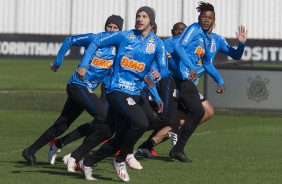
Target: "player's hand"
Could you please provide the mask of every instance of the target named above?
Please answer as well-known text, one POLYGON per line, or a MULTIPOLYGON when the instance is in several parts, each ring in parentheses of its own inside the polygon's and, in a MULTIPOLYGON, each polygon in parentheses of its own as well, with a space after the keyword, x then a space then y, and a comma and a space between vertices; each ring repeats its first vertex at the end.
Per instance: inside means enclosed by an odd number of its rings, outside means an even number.
POLYGON ((77 75, 80 80, 84 81, 84 77, 86 73, 87 70, 84 68, 79 67, 77 71, 77 75))
POLYGON ((152 68, 152 73, 151 73, 153 77, 159 81, 160 79, 161 81, 161 76, 159 72, 154 70, 154 68, 152 68))
POLYGON ((166 51, 167 58, 170 59, 171 59, 172 56, 166 51))
POLYGON ((219 84, 216 91, 219 95, 220 94, 224 95, 225 89, 224 83, 223 85, 220 86, 219 84))
POLYGON ((197 71, 196 70, 192 70, 191 69, 190 74, 188 78, 188 80, 194 80, 198 78, 197 71))
POLYGON ((163 102, 156 102, 158 109, 159 110, 156 112, 161 113, 163 112, 164 104, 163 102))
POLYGON ((60 71, 59 70, 59 68, 53 65, 55 64, 51 63, 50 64, 50 69, 54 72, 60 71))
POLYGON ((246 43, 247 39, 247 35, 248 31, 245 27, 246 26, 242 26, 242 25, 238 27, 238 32, 236 32, 237 40, 242 43, 246 43))

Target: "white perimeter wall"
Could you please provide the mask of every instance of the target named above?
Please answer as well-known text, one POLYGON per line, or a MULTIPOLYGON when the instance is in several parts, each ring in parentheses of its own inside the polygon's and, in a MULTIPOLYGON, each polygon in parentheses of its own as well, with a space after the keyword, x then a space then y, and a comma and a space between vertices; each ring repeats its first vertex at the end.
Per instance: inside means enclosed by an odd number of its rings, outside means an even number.
MULTIPOLYGON (((153 7, 156 11, 156 21, 158 25, 158 35, 162 37, 167 37, 171 36, 170 31, 174 23, 181 21, 188 25, 196 21, 199 13, 195 10, 200 0, 0 0, 0 33, 39 34, 71 35, 92 32, 94 33, 103 31, 106 18, 112 14, 119 14, 125 19, 124 30, 134 28, 135 16, 136 10, 140 7, 145 5, 153 7)), ((206 0, 214 5, 216 14, 216 27, 215 32, 227 38, 235 38, 235 33, 239 24, 245 25, 248 29, 248 37, 255 39, 282 39, 282 23, 281 18, 282 0, 206 0)))

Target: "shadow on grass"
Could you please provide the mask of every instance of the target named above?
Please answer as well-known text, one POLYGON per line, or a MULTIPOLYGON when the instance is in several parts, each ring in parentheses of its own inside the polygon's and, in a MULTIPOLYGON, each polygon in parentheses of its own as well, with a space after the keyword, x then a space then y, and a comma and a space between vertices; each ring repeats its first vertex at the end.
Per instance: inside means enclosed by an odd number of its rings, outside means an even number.
POLYGON ((144 157, 141 155, 135 155, 136 159, 139 161, 154 160, 158 160, 166 162, 174 162, 173 159, 169 158, 171 157, 165 156, 156 156, 152 158, 148 158, 144 157))
MULTIPOLYGON (((68 172, 67 172, 66 168, 67 167, 62 164, 60 165, 50 165, 49 163, 43 162, 36 162, 36 166, 32 167, 25 161, 19 161, 15 162, 11 162, 15 164, 15 168, 20 168, 20 170, 15 170, 10 172, 13 174, 32 173, 40 173, 53 175, 62 176, 68 176, 74 179, 80 179, 78 180, 85 179, 83 174, 82 173, 78 171, 74 173, 68 172), (26 168, 24 171, 23 168, 26 168)), ((105 169, 100 169, 96 167, 94 169, 93 177, 98 178, 96 179, 101 180, 114 181, 115 182, 120 180, 114 180, 115 176, 114 174, 112 178, 101 176, 103 175, 95 174, 95 171, 100 171, 105 169)))

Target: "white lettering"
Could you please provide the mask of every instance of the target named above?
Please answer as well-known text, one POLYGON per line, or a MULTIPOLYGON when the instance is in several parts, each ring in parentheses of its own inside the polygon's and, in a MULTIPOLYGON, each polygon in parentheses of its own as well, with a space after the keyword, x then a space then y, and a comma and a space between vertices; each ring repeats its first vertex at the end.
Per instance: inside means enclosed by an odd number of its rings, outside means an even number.
POLYGON ((271 47, 269 48, 270 56, 270 61, 275 61, 276 59, 277 53, 279 52, 279 48, 275 47, 271 47))
POLYGON ((254 47, 253 50, 253 55, 252 60, 257 61, 262 60, 262 48, 260 47, 254 47))
POLYGON ((0 54, 5 55, 25 55, 46 56, 56 56, 60 48, 61 44, 62 43, 43 42, 14 42, 2 41, 4 42, 0 42, 0 54))
POLYGON ((242 58, 242 60, 249 61, 255 61, 272 62, 282 62, 282 47, 259 47, 261 46, 253 47, 247 47, 246 45, 242 58))
POLYGON ((129 82, 131 81, 126 81, 122 79, 119 79, 119 83, 118 86, 123 89, 130 91, 134 91, 135 87, 135 83, 129 82))

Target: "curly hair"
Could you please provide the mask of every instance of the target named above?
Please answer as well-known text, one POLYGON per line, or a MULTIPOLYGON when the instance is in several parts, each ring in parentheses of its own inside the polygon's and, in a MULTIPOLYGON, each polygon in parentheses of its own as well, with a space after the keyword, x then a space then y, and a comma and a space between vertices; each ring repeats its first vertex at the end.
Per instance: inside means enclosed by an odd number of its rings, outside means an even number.
POLYGON ((201 2, 198 3, 198 7, 196 8, 198 12, 202 13, 204 11, 213 11, 214 13, 214 6, 211 4, 210 3, 201 1, 201 2))

